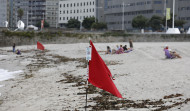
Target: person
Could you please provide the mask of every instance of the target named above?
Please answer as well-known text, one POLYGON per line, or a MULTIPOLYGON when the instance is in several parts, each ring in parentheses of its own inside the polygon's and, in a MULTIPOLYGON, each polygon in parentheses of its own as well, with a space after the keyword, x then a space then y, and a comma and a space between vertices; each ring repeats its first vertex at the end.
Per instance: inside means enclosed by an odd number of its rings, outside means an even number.
POLYGON ((117 54, 121 54, 125 52, 124 51, 122 45, 120 45, 120 47, 116 52, 117 54))
POLYGON ((164 49, 166 58, 168 58, 172 59, 177 57, 178 58, 183 58, 181 56, 174 51, 173 52, 170 48, 169 50, 169 47, 166 45, 164 49))
POLYGON ((15 48, 16 46, 14 42, 13 47, 13 54, 15 52, 15 48))
POLYGON ((17 49, 16 53, 17 55, 21 55, 21 53, 19 49, 17 49))
POLYGON ((133 43, 131 39, 129 39, 129 43, 131 50, 133 47, 133 43))
POLYGON ((107 47, 107 50, 105 54, 111 54, 111 49, 108 45, 107 47))
POLYGON ((116 54, 119 49, 119 47, 120 46, 116 45, 116 49, 112 49, 112 54, 116 54))
POLYGON ((123 47, 124 52, 125 51, 128 50, 127 47, 127 45, 126 45, 124 46, 123 47))

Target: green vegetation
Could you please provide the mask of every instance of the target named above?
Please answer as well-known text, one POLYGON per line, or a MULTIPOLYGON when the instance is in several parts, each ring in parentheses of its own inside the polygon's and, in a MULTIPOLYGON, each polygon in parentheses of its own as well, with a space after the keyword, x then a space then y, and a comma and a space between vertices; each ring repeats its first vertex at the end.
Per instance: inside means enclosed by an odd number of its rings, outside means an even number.
MULTIPOLYGON (((49 27, 49 23, 45 21, 44 22, 44 27, 47 28, 49 27)), ((41 28, 41 21, 37 22, 36 26, 39 28, 41 28)))
POLYGON ((2 33, 6 36, 12 37, 13 36, 25 37, 29 37, 30 38, 35 36, 35 34, 32 30, 32 32, 13 32, 5 30, 3 30, 2 33))
POLYGON ((19 8, 17 11, 18 16, 20 20, 21 20, 24 13, 23 9, 19 8))
POLYGON ((134 17, 132 21, 132 25, 134 28, 143 29, 148 26, 148 19, 145 17, 141 15, 134 17))
POLYGON ((93 37, 93 35, 92 34, 88 34, 74 33, 64 33, 64 36, 69 37, 78 37, 80 39, 84 38, 93 37))
POLYGON ((4 36, 14 37, 12 36, 21 37, 26 37, 31 38, 37 36, 41 37, 42 38, 47 38, 58 37, 62 36, 62 32, 58 31, 59 32, 36 32, 32 31, 22 32, 15 32, 4 30, 1 32, 5 35, 4 36))
POLYGON ((121 36, 126 37, 134 35, 132 34, 128 34, 123 32, 117 31, 119 32, 106 32, 100 36, 105 37, 112 36, 117 37, 121 36))
POLYGON ((67 28, 75 28, 79 29, 80 27, 80 21, 79 21, 76 19, 70 19, 67 24, 66 23, 67 28))
POLYGON ((100 23, 102 22, 98 23, 97 22, 92 24, 92 28, 98 30, 107 29, 107 24, 105 23, 100 23))
MULTIPOLYGON (((174 23, 175 27, 183 27, 183 25, 187 22, 183 20, 175 20, 175 25, 174 23)), ((173 15, 173 13, 170 14, 171 19, 167 21, 167 23, 168 27, 172 27, 173 15)), ((162 22, 165 27, 166 20, 166 17, 163 17, 162 22)), ((175 16, 174 19, 176 16, 175 14, 175 16)))
POLYGON ((149 21, 149 26, 151 26, 153 30, 157 30, 156 31, 161 29, 162 27, 162 17, 155 15, 154 16, 153 15, 149 21))
POLYGON ((93 23, 95 23, 95 17, 88 17, 84 19, 82 23, 82 25, 84 28, 89 30, 90 29, 91 29, 93 23))

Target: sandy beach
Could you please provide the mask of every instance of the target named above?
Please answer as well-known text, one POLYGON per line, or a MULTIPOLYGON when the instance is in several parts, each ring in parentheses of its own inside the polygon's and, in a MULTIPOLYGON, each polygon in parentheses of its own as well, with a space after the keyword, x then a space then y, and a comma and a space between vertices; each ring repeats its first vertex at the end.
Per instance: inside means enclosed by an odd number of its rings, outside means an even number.
MULTIPOLYGON (((124 98, 125 99, 120 99, 102 90, 89 85, 88 104, 88 110, 118 110, 141 111, 153 111, 151 110, 160 111, 164 110, 173 111, 190 111, 190 53, 190 42, 142 42, 134 43, 134 49, 132 52, 121 54, 113 54, 106 55, 104 51, 106 51, 106 46, 110 46, 113 50, 118 45, 130 45, 127 43, 122 42, 120 43, 94 43, 95 46, 100 55, 107 65, 115 79, 114 82, 116 86, 124 98), (174 51, 175 51, 183 57, 180 59, 166 59, 163 50, 166 44, 174 51)), ((22 46, 18 46, 15 48, 21 50, 22 56, 11 53, 12 47, 0 47, 0 69, 6 70, 12 72, 17 71, 21 71, 21 72, 14 74, 14 78, 0 81, 0 85, 4 85, 0 89, 1 96, 0 97, 0 111, 51 111, 74 110, 84 110, 85 104, 85 95, 87 66, 87 62, 85 59, 85 49, 90 44, 84 43, 79 43, 75 44, 44 44, 46 51, 41 51, 37 50, 35 45, 22 46)))

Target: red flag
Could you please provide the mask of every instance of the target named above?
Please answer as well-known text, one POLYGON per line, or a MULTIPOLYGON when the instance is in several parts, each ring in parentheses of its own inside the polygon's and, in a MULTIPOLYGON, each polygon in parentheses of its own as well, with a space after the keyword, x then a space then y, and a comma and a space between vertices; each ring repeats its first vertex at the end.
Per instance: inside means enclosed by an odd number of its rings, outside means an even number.
POLYGON ((45 49, 43 45, 39 42, 37 42, 37 49, 44 50, 45 49))
POLYGON ((44 20, 41 20, 41 29, 44 28, 44 20))
POLYGON ((95 48, 91 40, 90 43, 91 47, 92 45, 92 56, 90 61, 89 62, 89 77, 88 81, 93 85, 106 91, 109 92, 114 95, 120 98, 122 98, 122 96, 119 92, 112 80, 112 76, 110 71, 98 53, 95 48))

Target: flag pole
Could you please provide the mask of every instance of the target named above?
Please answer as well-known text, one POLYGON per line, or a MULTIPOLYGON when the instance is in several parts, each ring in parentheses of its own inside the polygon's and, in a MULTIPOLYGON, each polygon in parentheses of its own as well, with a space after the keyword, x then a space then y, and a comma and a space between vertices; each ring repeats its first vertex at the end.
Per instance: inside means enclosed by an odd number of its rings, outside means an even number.
MULTIPOLYGON (((87 111, 87 99, 88 89, 88 85, 89 71, 89 60, 91 60, 91 50, 89 54, 88 51, 86 55, 86 60, 88 60, 87 67, 87 73, 86 77, 87 75, 87 79, 86 86, 87 84, 86 89, 86 98, 85 111, 87 111), (89 55, 90 53, 90 57, 89 59, 89 55), (87 56, 88 56, 88 57, 87 58, 87 56)), ((89 43, 90 45, 90 37, 89 39, 89 43)), ((90 47, 91 46, 89 46, 89 47, 90 47)))
POLYGON ((88 81, 89 69, 89 61, 88 59, 87 68, 87 77, 86 86, 87 84, 86 89, 86 98, 85 111, 87 111, 87 100, 88 88, 88 81))

